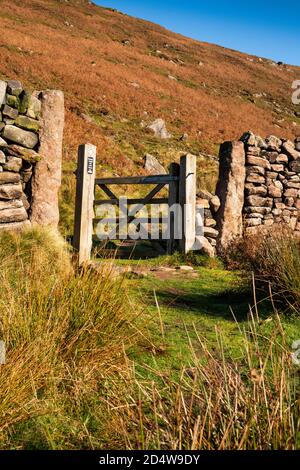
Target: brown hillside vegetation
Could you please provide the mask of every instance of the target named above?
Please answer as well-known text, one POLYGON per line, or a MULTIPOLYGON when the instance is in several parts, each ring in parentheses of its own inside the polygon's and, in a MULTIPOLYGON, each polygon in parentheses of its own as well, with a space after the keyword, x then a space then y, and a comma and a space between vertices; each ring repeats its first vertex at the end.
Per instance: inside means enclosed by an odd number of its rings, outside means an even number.
POLYGON ((99 7, 86 1, 40 0, 0 0, 0 77, 20 79, 27 87, 34 89, 59 88, 64 90, 66 99, 65 160, 65 175, 73 173, 77 144, 88 141, 98 145, 98 159, 102 166, 102 172, 132 173, 146 152, 155 153, 166 164, 183 151, 216 153, 220 142, 239 137, 246 129, 252 129, 255 133, 265 135, 272 133, 289 137, 299 134, 300 120, 295 113, 300 110, 291 104, 291 81, 300 78, 300 68, 281 64, 183 37, 154 24, 133 18, 113 10, 99 7), (173 137, 169 142, 158 141, 146 128, 147 123, 159 117, 164 118, 173 137), (186 143, 179 140, 184 132, 190 137, 186 143))

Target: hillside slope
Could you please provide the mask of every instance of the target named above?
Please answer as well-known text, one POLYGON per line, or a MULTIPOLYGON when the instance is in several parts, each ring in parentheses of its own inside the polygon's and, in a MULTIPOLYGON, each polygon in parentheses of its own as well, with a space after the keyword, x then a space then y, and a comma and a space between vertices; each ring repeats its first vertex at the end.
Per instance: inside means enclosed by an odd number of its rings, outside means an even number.
POLYGON ((99 7, 83 0, 0 0, 0 77, 20 79, 30 89, 59 88, 64 90, 66 99, 65 168, 69 174, 73 171, 77 144, 88 141, 97 144, 102 173, 133 173, 146 151, 160 156, 162 163, 166 164, 183 151, 217 153, 219 142, 239 137, 245 130, 252 129, 255 133, 265 135, 270 133, 290 137, 300 133, 300 119, 295 114, 300 110, 291 104, 291 85, 293 80, 300 78, 300 67, 274 64, 270 61, 183 37, 151 23, 126 16, 116 11, 99 7), (146 128, 147 124, 157 118, 164 118, 173 137, 167 142, 156 139, 146 128), (179 139, 186 132, 189 137, 186 142, 179 139))

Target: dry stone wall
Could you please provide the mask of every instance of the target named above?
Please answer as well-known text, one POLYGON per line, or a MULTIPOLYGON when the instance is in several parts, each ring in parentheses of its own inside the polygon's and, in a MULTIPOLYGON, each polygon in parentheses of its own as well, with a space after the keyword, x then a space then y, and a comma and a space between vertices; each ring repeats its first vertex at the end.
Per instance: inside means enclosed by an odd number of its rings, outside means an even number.
POLYGON ((46 207, 43 220, 44 224, 58 225, 58 201, 57 196, 60 184, 61 156, 64 106, 62 93, 53 91, 30 93, 24 89, 21 83, 15 80, 4 81, 0 79, 0 230, 20 230, 31 225, 31 222, 39 211, 41 204, 46 201, 46 207), (56 106, 52 106, 53 98, 58 95, 59 99, 56 106), (52 125, 55 120, 55 132, 48 132, 52 125), (50 195, 45 192, 50 183, 52 191, 50 195), (34 205, 38 195, 38 203, 34 205), (34 184, 38 179, 39 185, 34 184), (43 169, 47 164, 47 171, 43 169))
POLYGON ((11 80, 7 82, 0 80, 0 195, 0 229, 20 229, 29 224, 29 218, 31 191, 30 184, 34 166, 40 157, 37 151, 39 142, 39 134, 40 126, 39 121, 41 110, 41 103, 37 96, 30 94, 23 89, 22 84, 18 81, 11 80))
POLYGON ((274 224, 282 224, 290 227, 292 230, 300 232, 300 138, 297 138, 295 142, 278 138, 274 136, 269 136, 265 140, 249 132, 242 136, 241 141, 245 144, 246 160, 245 201, 243 209, 244 225, 247 232, 255 231, 262 226, 271 226, 274 224))
POLYGON ((205 190, 201 190, 197 193, 196 206, 196 239, 198 238, 200 250, 210 257, 214 257, 216 255, 217 239, 219 235, 219 232, 216 227, 217 225, 216 216, 220 208, 221 204, 219 197, 205 190))
POLYGON ((264 139, 250 132, 246 132, 239 141, 225 143, 221 145, 220 154, 219 180, 217 186, 217 193, 221 202, 221 207, 216 216, 217 223, 216 227, 219 233, 217 240, 217 250, 221 255, 235 239, 242 237, 244 233, 250 233, 265 232, 273 226, 280 227, 280 226, 289 227, 296 235, 300 235, 300 136, 293 141, 270 135, 264 139))

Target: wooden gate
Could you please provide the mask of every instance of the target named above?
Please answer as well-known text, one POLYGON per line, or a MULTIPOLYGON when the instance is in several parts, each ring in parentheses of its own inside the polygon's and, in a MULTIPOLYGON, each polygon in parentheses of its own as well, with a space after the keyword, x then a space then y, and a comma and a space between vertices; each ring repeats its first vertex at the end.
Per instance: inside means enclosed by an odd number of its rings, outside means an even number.
MULTIPOLYGON (((101 178, 96 178, 95 172, 96 168, 96 147, 90 144, 79 146, 78 155, 78 165, 76 175, 77 180, 76 191, 75 220, 73 246, 75 251, 78 255, 78 261, 80 265, 90 261, 92 249, 94 223, 102 220, 95 217, 95 207, 106 205, 118 206, 121 198, 116 195, 111 186, 130 185, 153 185, 154 187, 145 197, 126 200, 128 206, 134 206, 139 204, 143 206, 152 205, 165 205, 167 209, 167 217, 159 219, 159 223, 169 223, 168 229, 169 237, 167 241, 167 251, 170 255, 176 248, 185 254, 192 249, 195 241, 195 222, 196 176, 196 158, 192 155, 186 155, 180 158, 180 164, 172 163, 169 168, 169 174, 162 175, 101 178), (182 217, 178 221, 171 208, 176 203, 180 204, 182 217), (182 237, 177 241, 175 235, 176 224, 181 224, 182 237), (105 195, 107 199, 100 199, 95 196, 95 190, 98 186, 105 195), (157 197, 164 187, 168 187, 168 197, 157 197)), ((140 221, 145 219, 136 218, 137 214, 128 217, 126 223, 130 224, 133 220, 140 221)), ((111 241, 120 239, 117 233, 114 238, 108 237, 111 241)), ((117 220, 118 225, 121 220, 117 220)))

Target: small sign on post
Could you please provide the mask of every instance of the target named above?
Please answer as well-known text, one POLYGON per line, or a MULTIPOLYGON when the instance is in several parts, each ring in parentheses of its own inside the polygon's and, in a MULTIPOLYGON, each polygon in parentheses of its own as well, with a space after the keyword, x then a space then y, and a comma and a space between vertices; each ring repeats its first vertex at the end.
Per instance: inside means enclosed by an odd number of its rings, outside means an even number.
POLYGON ((88 173, 89 175, 93 175, 94 171, 94 157, 92 156, 88 156, 88 164, 87 162, 88 173))
POLYGON ((78 264, 81 265, 89 262, 91 257, 93 229, 94 207, 94 192, 95 178, 96 156, 96 147, 91 144, 80 145, 78 151, 78 164, 77 173, 76 196, 75 212, 74 235, 73 246, 78 256, 78 264))

